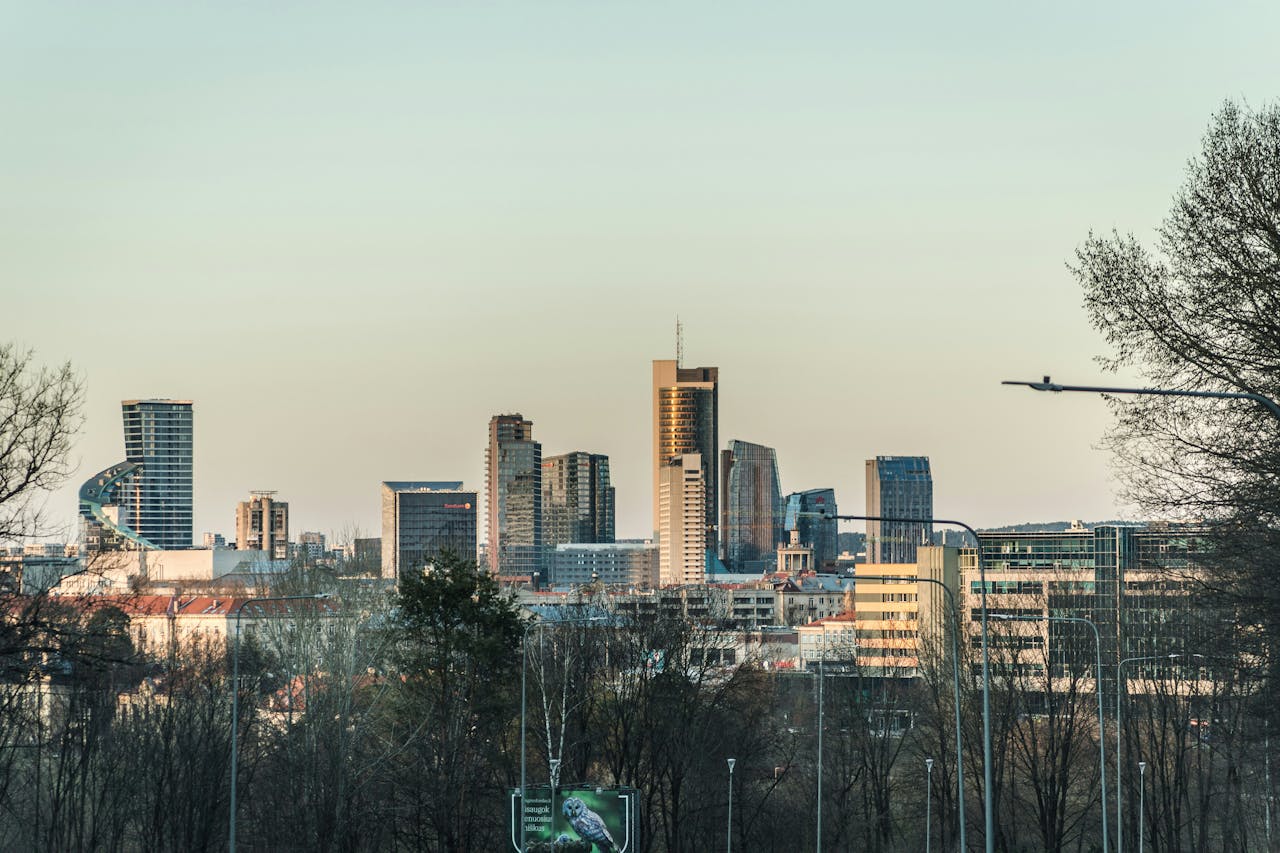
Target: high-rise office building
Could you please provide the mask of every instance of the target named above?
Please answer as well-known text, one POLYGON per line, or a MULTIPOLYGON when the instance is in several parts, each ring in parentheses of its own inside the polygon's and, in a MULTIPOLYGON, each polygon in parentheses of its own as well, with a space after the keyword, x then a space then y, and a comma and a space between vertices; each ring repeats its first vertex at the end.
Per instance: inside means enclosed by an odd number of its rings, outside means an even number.
POLYGON ((720 482, 718 468, 718 367, 681 368, 676 360, 654 360, 653 365, 653 512, 655 530, 658 526, 659 510, 659 483, 662 468, 681 464, 674 461, 682 455, 697 454, 701 460, 704 489, 704 541, 713 546, 718 540, 717 529, 719 521, 718 487, 720 482))
POLYGON ((838 522, 835 517, 838 513, 834 489, 814 489, 793 493, 787 496, 784 523, 786 531, 796 531, 800 543, 812 549, 814 565, 820 570, 835 563, 839 555, 838 522))
POLYGON ((867 559, 869 563, 915 563, 917 546, 930 543, 932 534, 933 494, 929 457, 901 456, 879 456, 866 462, 867 515, 907 519, 921 519, 921 521, 889 522, 867 521, 867 559))
POLYGON ((615 491, 610 482, 609 459, 606 455, 577 451, 544 459, 542 463, 542 489, 543 543, 549 552, 559 544, 580 543, 612 543, 615 537, 615 491))
POLYGON ((724 562, 731 572, 763 572, 773 569, 777 547, 783 542, 783 504, 780 489, 776 453, 773 448, 738 440, 731 440, 721 459, 722 495, 722 549, 724 562))
POLYGON ((141 470, 132 473, 128 497, 129 525, 138 535, 158 548, 168 550, 191 549, 193 540, 193 417, 191 401, 160 399, 122 401, 122 412, 127 462, 141 465, 141 470))
POLYGON ((532 422, 517 414, 492 416, 489 426, 489 439, 486 456, 487 522, 487 557, 490 572, 495 575, 532 577, 543 572, 542 470, 541 445, 532 439, 532 422))
MULTIPOLYGON (((475 491, 464 491, 462 482, 406 481, 382 482, 382 536, 380 541, 382 577, 389 580, 397 579, 403 571, 420 570, 446 550, 466 560, 475 560, 477 539, 477 497, 475 491)), ((361 543, 373 543, 379 540, 357 539, 355 560, 362 561, 361 543)))
POLYGON ((691 453, 676 457, 677 464, 664 466, 659 471, 658 493, 659 585, 703 583, 706 576, 706 541, 704 467, 699 454, 691 453))
POLYGON ((287 559, 289 548, 288 520, 289 506, 287 502, 274 500, 275 491, 253 491, 249 500, 237 503, 236 520, 236 550, 261 550, 267 552, 272 559, 287 559))

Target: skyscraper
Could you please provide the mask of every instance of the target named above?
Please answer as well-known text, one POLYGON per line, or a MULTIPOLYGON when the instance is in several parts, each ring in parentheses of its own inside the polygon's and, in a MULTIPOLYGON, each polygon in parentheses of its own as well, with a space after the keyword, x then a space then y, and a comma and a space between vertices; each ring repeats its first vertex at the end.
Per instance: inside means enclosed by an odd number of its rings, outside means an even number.
POLYGON ((676 464, 659 468, 658 498, 659 584, 664 585, 704 583, 706 575, 706 563, 705 486, 703 478, 704 467, 698 453, 676 456, 676 464))
POLYGON ((556 545, 572 543, 612 543, 615 535, 615 492, 610 482, 609 459, 606 455, 577 451, 547 458, 542 463, 542 482, 543 542, 549 553, 556 545))
POLYGON ((723 478, 721 527, 724 563, 732 572, 767 571, 773 567, 777 548, 783 539, 783 509, 775 450, 769 447, 733 439, 722 455, 721 474, 723 478))
POLYGON ((653 514, 655 530, 659 527, 659 481, 663 467, 682 464, 673 460, 685 454, 697 454, 701 460, 704 489, 704 541, 713 545, 718 541, 717 528, 719 523, 718 488, 719 484, 718 459, 718 368, 681 368, 676 360, 654 360, 653 365, 653 514))
POLYGON ((532 422, 517 414, 492 416, 489 426, 489 441, 486 453, 487 523, 487 556, 490 572, 495 575, 532 576, 543 571, 542 467, 541 445, 532 439, 532 422))
POLYGON ((812 549, 814 563, 818 570, 836 562, 839 555, 838 522, 834 517, 838 512, 834 490, 829 488, 808 490, 790 494, 787 498, 784 524, 785 530, 797 532, 799 542, 812 549))
MULTIPOLYGON (((466 560, 475 560, 477 539, 477 497, 475 491, 464 491, 460 482, 412 481, 390 481, 382 483, 381 575, 384 579, 395 580, 404 570, 420 570, 446 550, 466 560)), ((357 560, 360 556, 359 543, 378 540, 357 540, 357 560)))
POLYGON ((922 520, 918 522, 867 522, 867 558, 869 563, 916 563, 916 548, 922 544, 929 544, 932 533, 933 497, 931 471, 928 457, 880 456, 866 461, 867 515, 922 520))
POLYGON ((190 549, 193 541, 193 417, 191 400, 150 399, 122 401, 122 412, 127 462, 141 465, 141 470, 133 473, 128 491, 128 525, 142 538, 165 550, 190 549))

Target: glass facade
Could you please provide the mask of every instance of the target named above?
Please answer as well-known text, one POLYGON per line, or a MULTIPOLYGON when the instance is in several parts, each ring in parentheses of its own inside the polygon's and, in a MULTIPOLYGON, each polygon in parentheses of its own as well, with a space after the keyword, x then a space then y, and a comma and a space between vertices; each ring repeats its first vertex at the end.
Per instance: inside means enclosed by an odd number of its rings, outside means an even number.
POLYGON ((797 530, 801 544, 812 549, 814 564, 820 568, 835 563, 839 556, 838 523, 836 519, 822 517, 838 515, 838 509, 833 489, 813 489, 790 494, 786 502, 784 525, 785 531, 797 530))
POLYGON ((542 481, 543 543, 550 553, 557 545, 572 543, 612 543, 615 537, 615 492, 610 482, 609 459, 606 455, 581 452, 575 452, 546 458, 542 463, 542 481))
POLYGON ((922 519, 921 522, 867 522, 867 554, 869 563, 915 563, 917 546, 931 543, 932 533, 933 497, 931 471, 928 457, 908 457, 880 456, 866 462, 867 515, 909 519, 922 519))
MULTIPOLYGON (((978 537, 987 571, 988 613, 1014 610, 1025 615, 1087 618, 1097 627, 1102 645, 1104 690, 1114 690, 1116 665, 1120 659, 1152 655, 1191 654, 1203 643, 1201 637, 1206 620, 1199 617, 1194 594, 1197 529, 1172 525, 1153 525, 1143 528, 1103 524, 1093 529, 1080 527, 1054 532, 984 533, 978 537)), ((1040 632, 1042 651, 1047 652, 1051 672, 1060 677, 1073 667, 1092 667, 1095 652, 1092 633, 1085 625, 1049 621, 1040 632)), ((967 606, 976 618, 981 590, 974 562, 970 562, 967 606)), ((1170 662, 1147 664, 1147 669, 1174 666, 1170 662)), ((1127 678, 1136 678, 1136 670, 1125 669, 1127 678)))
POLYGON ((466 560, 475 560, 477 544, 477 494, 472 491, 463 491, 461 482, 444 482, 395 481, 382 483, 382 576, 391 581, 405 571, 420 570, 446 550, 466 560))
POLYGON ((713 549, 719 540, 719 505, 718 368, 680 368, 674 360, 659 360, 654 362, 654 528, 658 527, 658 494, 660 469, 671 465, 673 459, 689 454, 699 454, 701 461, 705 492, 704 496, 705 540, 713 549))
POLYGON ((486 473, 488 524, 487 554, 490 571, 497 575, 527 577, 543 573, 542 462, 540 444, 532 439, 532 423, 519 414, 494 416, 489 423, 489 441, 486 457, 486 473))
POLYGON ((723 456, 721 468, 724 478, 722 493, 724 503, 722 524, 724 561, 731 572, 763 572, 772 570, 776 562, 776 550, 783 539, 783 504, 780 489, 776 453, 773 448, 733 439, 723 456))
POLYGON ((122 402, 123 426, 127 461, 141 466, 141 470, 133 474, 127 492, 128 525, 141 537, 163 550, 191 549, 193 542, 193 415, 191 401, 167 400, 131 400, 122 402))

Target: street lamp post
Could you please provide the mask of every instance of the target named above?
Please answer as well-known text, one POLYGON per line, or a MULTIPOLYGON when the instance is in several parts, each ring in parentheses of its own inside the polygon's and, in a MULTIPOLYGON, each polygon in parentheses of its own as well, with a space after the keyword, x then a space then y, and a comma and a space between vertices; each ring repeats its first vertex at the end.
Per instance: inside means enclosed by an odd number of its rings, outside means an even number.
POLYGON ((228 842, 230 853, 236 853, 237 809, 238 742, 239 668, 239 652, 242 614, 245 607, 250 604, 259 605, 263 603, 326 599, 332 596, 328 592, 310 595, 299 595, 268 597, 258 597, 245 599, 236 610, 233 643, 232 714, 230 767, 230 790, 228 842))
MULTIPOLYGON (((976 530, 968 524, 958 520, 934 518, 910 518, 883 516, 853 515, 825 515, 826 519, 874 521, 894 523, 924 523, 959 527, 970 533, 977 543, 976 554, 980 583, 982 672, 983 738, 984 790, 984 846, 987 853, 994 853, 994 834, 993 763, 992 758, 989 674, 987 588, 985 562, 982 555, 982 546, 976 530)), ((965 838, 964 801, 961 795, 960 810, 960 849, 966 850, 965 838)), ((962 779, 963 773, 957 775, 962 779)))
POLYGON ((906 582, 927 583, 937 586, 945 593, 953 618, 951 635, 952 647, 954 707, 956 734, 957 786, 959 837, 959 850, 966 851, 965 808, 963 754, 963 741, 961 707, 958 637, 961 621, 954 593, 943 581, 931 578, 879 575, 856 575, 855 580, 868 580, 880 582, 906 582))
POLYGON ((926 820, 925 824, 926 832, 926 853, 930 853, 931 845, 931 775, 934 762, 934 758, 926 758, 925 762, 926 768, 926 820))
POLYGON ((1140 800, 1139 823, 1138 846, 1138 853, 1143 853, 1144 843, 1145 799, 1145 769, 1147 765, 1145 761, 1140 761, 1138 764, 1140 772, 1140 800))
POLYGON ((1097 700, 1101 796, 1102 814, 1102 852, 1106 853, 1109 849, 1108 814, 1106 778, 1105 743, 1102 686, 1101 649, 1100 635, 1095 623, 1084 617, 1053 616, 1049 615, 1024 616, 1001 614, 996 614, 992 617, 1005 621, 1050 621, 1080 623, 1088 625, 1094 633, 1096 658, 1095 671, 1095 689, 1097 700))
POLYGON ((522 634, 521 713, 520 733, 521 751, 520 804, 519 820, 520 824, 519 839, 520 837, 519 853, 526 853, 526 830, 525 821, 527 790, 527 755, 526 751, 527 711, 527 659, 528 655, 527 640, 531 630, 550 624, 558 626, 590 623, 604 621, 605 616, 591 616, 549 621, 531 620, 526 624, 522 634))
MULTIPOLYGON (((1125 826, 1123 820, 1123 774, 1122 755, 1123 707, 1122 698, 1125 692, 1125 683, 1123 677, 1123 668, 1125 664, 1158 660, 1175 660, 1183 656, 1174 652, 1173 654, 1132 657, 1123 659, 1117 664, 1116 707, 1116 786, 1117 812, 1117 852, 1123 853, 1125 826)), ((1187 655, 1193 658, 1203 658, 1198 654, 1187 655)))
POLYGON ((1249 400, 1266 407, 1275 418, 1280 419, 1280 404, 1264 395, 1248 392, 1220 392, 1182 389, 1140 388, 1065 385, 1051 382, 1050 377, 1045 375, 1042 382, 1007 380, 1001 384, 1015 386, 1025 386, 1037 391, 1055 392, 1080 392, 1089 393, 1157 396, 1172 396, 1215 399, 1249 400))
POLYGON ((726 842, 726 853, 731 853, 732 847, 732 819, 733 797, 733 773, 736 762, 736 758, 728 758, 727 762, 729 774, 728 785, 728 816, 726 842))

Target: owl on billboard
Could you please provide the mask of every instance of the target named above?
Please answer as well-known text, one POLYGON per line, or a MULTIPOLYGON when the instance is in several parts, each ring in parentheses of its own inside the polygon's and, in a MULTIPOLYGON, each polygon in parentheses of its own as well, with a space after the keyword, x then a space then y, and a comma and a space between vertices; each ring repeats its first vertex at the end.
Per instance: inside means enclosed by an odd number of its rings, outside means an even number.
POLYGON ((611 853, 619 848, 600 815, 586 807, 585 803, 577 797, 568 797, 563 802, 562 809, 565 816, 573 828, 581 838, 592 842, 604 853, 611 853))

